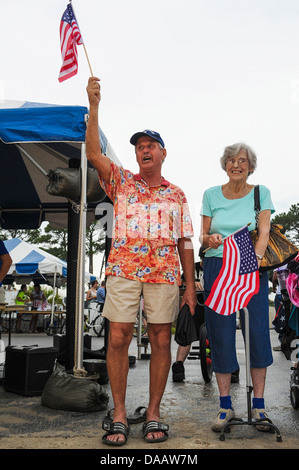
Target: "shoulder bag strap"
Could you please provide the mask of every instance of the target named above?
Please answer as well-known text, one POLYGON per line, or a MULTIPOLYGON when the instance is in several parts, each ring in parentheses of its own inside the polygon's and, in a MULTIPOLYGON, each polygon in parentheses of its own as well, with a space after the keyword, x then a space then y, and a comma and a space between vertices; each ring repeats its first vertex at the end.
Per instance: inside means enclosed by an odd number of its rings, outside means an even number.
POLYGON ((256 185, 254 188, 254 208, 256 215, 256 230, 258 227, 258 223, 259 213, 261 208, 260 203, 260 198, 259 185, 256 185))

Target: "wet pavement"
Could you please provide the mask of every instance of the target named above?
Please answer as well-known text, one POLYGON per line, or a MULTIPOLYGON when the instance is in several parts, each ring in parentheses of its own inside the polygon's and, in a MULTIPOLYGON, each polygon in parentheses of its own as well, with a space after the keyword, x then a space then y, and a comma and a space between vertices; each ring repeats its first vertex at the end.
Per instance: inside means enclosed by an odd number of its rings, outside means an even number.
MULTIPOLYGON (((141 429, 142 424, 131 425, 131 433, 126 446, 120 449, 139 449, 156 450, 187 449, 194 453, 204 449, 299 449, 299 410, 295 410, 291 405, 289 383, 291 362, 280 352, 273 351, 274 363, 268 370, 265 397, 266 408, 273 423, 280 431, 283 441, 277 443, 276 434, 259 432, 253 425, 232 426, 230 433, 226 433, 225 438, 222 442, 218 434, 211 431, 211 423, 218 411, 219 404, 218 391, 214 374, 210 383, 205 383, 201 373, 199 360, 186 360, 185 371, 186 378, 184 382, 174 383, 170 372, 161 408, 161 419, 170 425, 169 439, 165 443, 148 444, 143 441, 141 429)), ((109 396, 107 411, 85 413, 55 410, 41 406, 41 397, 27 397, 7 391, 0 385, 0 449, 103 449, 102 455, 106 455, 108 447, 101 442, 101 422, 109 409, 113 407, 109 383, 102 386, 109 396)), ((130 355, 136 356, 136 365, 129 368, 127 395, 127 409, 129 415, 139 406, 146 406, 148 401, 148 381, 149 359, 138 359, 137 342, 134 337, 130 349, 130 355)), ((240 367, 240 382, 231 385, 232 400, 236 415, 246 421, 247 417, 247 404, 244 344, 240 330, 237 330, 237 350, 240 367)), ((40 347, 53 346, 53 337, 41 333, 37 334, 12 335, 11 345, 29 345, 36 344, 40 347)), ((91 348, 97 350, 103 346, 103 338, 92 337, 91 348)), ((271 330, 272 347, 278 344, 276 331, 271 330)), ((172 344, 172 358, 175 362, 177 345, 173 339, 172 344)), ((2 333, 2 338, 7 346, 7 336, 2 333)), ((115 452, 115 448, 109 448, 110 453, 115 452)))

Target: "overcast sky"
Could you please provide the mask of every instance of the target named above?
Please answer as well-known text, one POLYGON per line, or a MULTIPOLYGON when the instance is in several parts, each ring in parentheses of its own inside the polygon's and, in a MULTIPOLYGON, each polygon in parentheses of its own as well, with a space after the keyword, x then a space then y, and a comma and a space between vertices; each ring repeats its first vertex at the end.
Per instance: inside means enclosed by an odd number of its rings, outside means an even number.
MULTIPOLYGON (((291 204, 298 203, 299 152, 299 0, 136 0, 73 0, 73 5, 90 60, 93 74, 101 78, 102 94, 100 125, 125 168, 138 172, 134 151, 128 140, 134 132, 148 128, 160 132, 165 142, 168 154, 163 170, 163 176, 184 190, 190 206, 197 239, 199 232, 199 213, 203 191, 208 187, 225 183, 228 178, 219 163, 224 147, 243 140, 254 148, 258 157, 258 168, 247 182, 254 184, 265 184, 270 190, 277 213, 288 210, 291 204)), ((0 0, 1 63, 0 68, 0 99, 20 100, 37 102, 88 106, 86 86, 90 73, 83 46, 78 46, 79 70, 76 76, 62 83, 57 82, 61 63, 59 28, 61 17, 67 5, 67 0, 0 0)))

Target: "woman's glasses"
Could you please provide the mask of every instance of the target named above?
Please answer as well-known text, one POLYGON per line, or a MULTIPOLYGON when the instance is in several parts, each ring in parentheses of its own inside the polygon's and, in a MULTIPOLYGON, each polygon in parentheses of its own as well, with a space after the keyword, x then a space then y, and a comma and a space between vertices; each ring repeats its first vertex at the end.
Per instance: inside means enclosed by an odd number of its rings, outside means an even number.
POLYGON ((225 162, 230 164, 233 165, 234 165, 237 161, 238 165, 242 166, 248 163, 248 160, 245 158, 240 158, 236 160, 235 158, 230 158, 225 162))

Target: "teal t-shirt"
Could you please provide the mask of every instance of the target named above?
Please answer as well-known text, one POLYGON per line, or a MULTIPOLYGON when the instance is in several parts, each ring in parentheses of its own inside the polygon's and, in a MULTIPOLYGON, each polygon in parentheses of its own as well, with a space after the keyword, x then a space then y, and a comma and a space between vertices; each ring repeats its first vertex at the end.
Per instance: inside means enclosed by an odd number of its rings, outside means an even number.
MULTIPOLYGON (((248 231, 255 230, 254 192, 254 188, 245 196, 241 198, 232 200, 224 197, 221 186, 215 186, 205 190, 203 197, 201 210, 201 214, 212 218, 210 230, 210 234, 217 233, 221 234, 223 238, 228 236, 249 223, 248 231)), ((271 197, 270 191, 266 186, 260 185, 260 197, 261 211, 268 209, 271 210, 271 214, 275 212, 271 197)), ((204 256, 211 257, 223 257, 223 244, 216 249, 211 249, 206 252, 204 256)))

